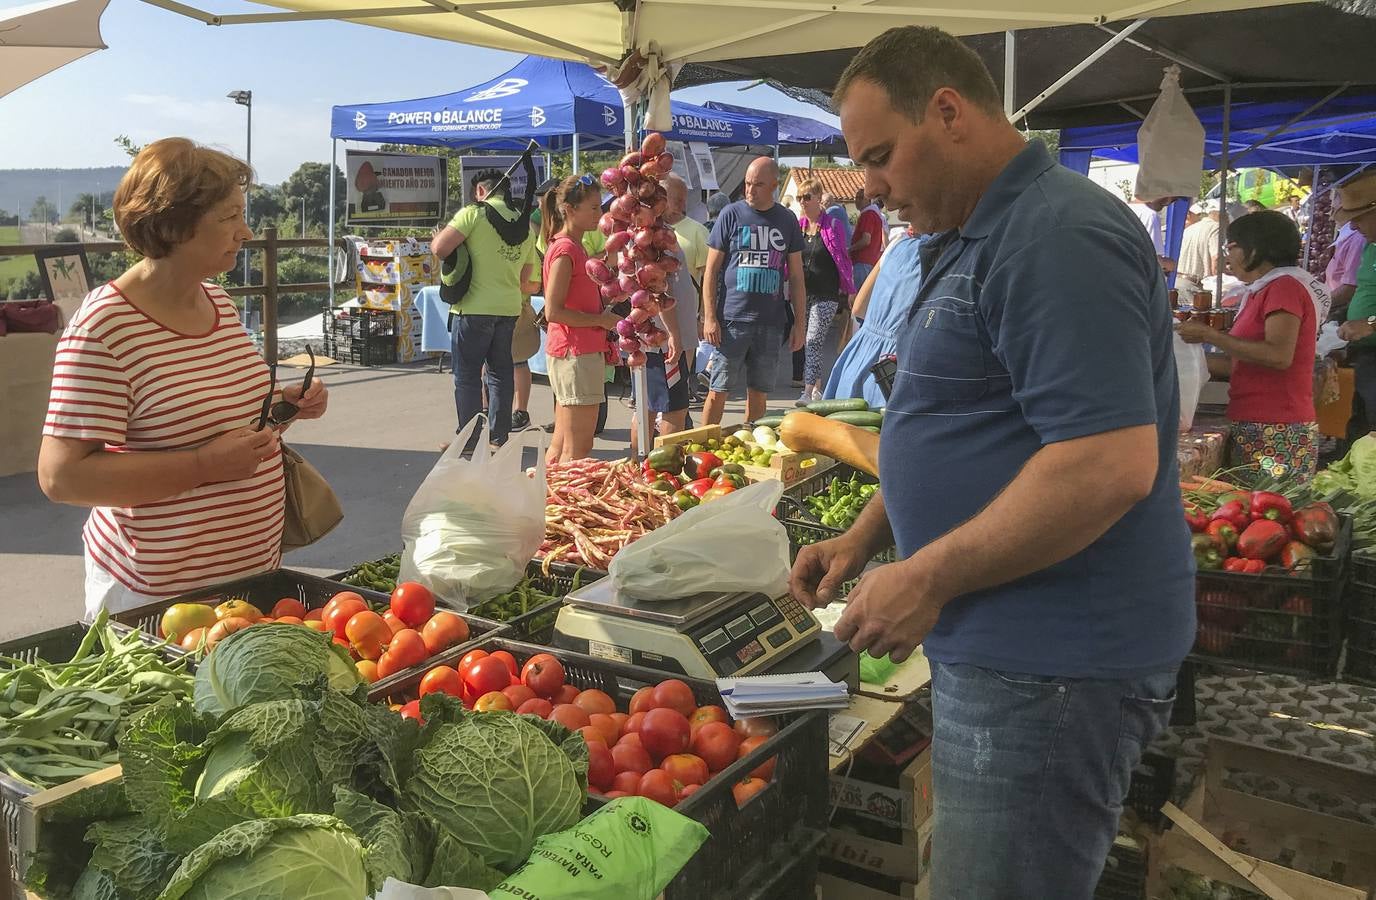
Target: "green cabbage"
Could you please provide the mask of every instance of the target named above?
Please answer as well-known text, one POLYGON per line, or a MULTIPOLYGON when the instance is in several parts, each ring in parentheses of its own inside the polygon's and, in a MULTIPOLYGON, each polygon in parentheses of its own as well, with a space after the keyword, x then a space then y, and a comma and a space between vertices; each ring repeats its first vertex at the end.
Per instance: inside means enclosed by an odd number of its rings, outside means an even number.
POLYGON ((403 802, 408 808, 430 818, 489 866, 509 873, 525 862, 539 836, 563 830, 578 822, 585 797, 588 755, 582 736, 555 723, 507 712, 467 713, 455 699, 434 692, 422 699, 423 728, 414 761, 414 771, 404 787, 403 802))
POLYGON ((297 688, 325 675, 332 689, 347 693, 355 690, 362 683, 357 671, 346 652, 327 635, 298 625, 270 624, 243 629, 223 639, 197 668, 194 690, 195 707, 198 712, 219 717, 250 704, 269 700, 290 699, 299 695, 297 688))
POLYGON ((364 849, 358 837, 337 818, 321 815, 300 815, 291 817, 248 821, 227 828, 187 855, 157 899, 162 900, 356 900, 368 897, 370 892, 364 860, 364 849))

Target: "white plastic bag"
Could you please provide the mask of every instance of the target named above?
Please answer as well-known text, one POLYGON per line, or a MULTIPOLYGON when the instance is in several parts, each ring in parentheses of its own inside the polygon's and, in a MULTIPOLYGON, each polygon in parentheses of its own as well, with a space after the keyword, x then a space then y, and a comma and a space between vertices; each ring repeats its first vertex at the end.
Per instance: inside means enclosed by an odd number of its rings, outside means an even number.
POLYGON ((1203 167, 1205 132, 1179 85, 1180 69, 1173 65, 1166 68, 1159 95, 1138 132, 1139 169, 1136 178, 1135 195, 1145 201, 1169 197, 1194 197, 1198 194, 1200 173, 1203 167))
POLYGON ((410 501, 402 519, 403 550, 398 580, 419 582, 460 610, 514 588, 544 539, 546 489, 543 431, 538 433, 538 462, 532 476, 521 469, 525 442, 515 435, 500 450, 490 451, 488 441, 480 439, 470 461, 462 458, 462 451, 482 419, 476 418, 453 440, 410 501))
POLYGON ((783 525, 772 514, 784 489, 781 481, 768 479, 690 509, 674 521, 631 544, 614 557, 608 569, 614 592, 645 601, 676 599, 710 591, 737 592, 757 591, 774 598, 785 593, 790 565, 788 536, 783 525))
POLYGON ((1185 343, 1177 333, 1174 337, 1174 352, 1178 378, 1180 397, 1179 431, 1188 431, 1192 426, 1194 416, 1204 384, 1210 379, 1207 363, 1202 345, 1185 343))
POLYGON ((427 888, 405 882, 393 877, 388 877, 378 893, 374 895, 373 900, 491 900, 486 892, 471 889, 447 887, 427 888))

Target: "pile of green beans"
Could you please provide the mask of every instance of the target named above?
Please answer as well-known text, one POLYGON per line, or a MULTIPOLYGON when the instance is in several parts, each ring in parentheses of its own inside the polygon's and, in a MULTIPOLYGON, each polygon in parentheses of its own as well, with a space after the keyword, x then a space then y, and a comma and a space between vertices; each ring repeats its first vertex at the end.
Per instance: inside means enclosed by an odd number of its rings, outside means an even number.
POLYGON ((341 582, 357 587, 390 593, 396 586, 399 575, 400 553, 395 553, 381 559, 357 565, 341 578, 341 582))
POLYGON ((51 788, 120 762, 115 740, 121 721, 166 695, 189 695, 193 683, 184 659, 169 663, 156 646, 145 643, 136 630, 121 636, 108 627, 108 615, 102 610, 70 661, 57 663, 0 656, 0 772, 38 788, 51 788))

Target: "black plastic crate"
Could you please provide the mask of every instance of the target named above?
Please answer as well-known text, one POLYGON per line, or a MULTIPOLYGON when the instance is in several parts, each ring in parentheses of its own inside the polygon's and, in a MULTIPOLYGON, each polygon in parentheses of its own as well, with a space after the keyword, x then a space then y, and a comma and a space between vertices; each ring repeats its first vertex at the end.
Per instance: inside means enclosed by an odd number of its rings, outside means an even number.
POLYGON ((1346 660, 1341 680, 1376 686, 1376 587, 1354 581, 1348 584, 1346 660))
POLYGON ((1116 842, 1111 848, 1094 894, 1094 900, 1142 900, 1146 891, 1147 863, 1146 853, 1138 847, 1116 842))
MULTIPOLYGON (((706 898, 750 896, 783 898, 791 895, 764 889, 775 875, 798 859, 794 840, 806 832, 825 832, 830 811, 827 752, 828 718, 824 711, 813 711, 785 718, 777 735, 709 780, 707 784, 675 807, 676 811, 706 826, 710 837, 664 891, 665 900, 702 900, 706 898), (778 759, 770 785, 743 807, 738 809, 730 788, 771 756, 778 759), (751 893, 750 885, 762 886, 751 893)), ((670 678, 666 673, 571 652, 493 637, 462 649, 446 651, 426 663, 455 665, 468 650, 509 651, 520 665, 539 652, 553 654, 563 665, 567 682, 585 690, 595 688, 608 693, 623 710, 636 689, 670 678)), ((369 695, 375 702, 413 700, 424 671, 414 671, 375 684, 369 695)), ((683 677, 700 704, 721 704, 720 695, 713 681, 683 677)), ((815 859, 815 843, 807 853, 815 859)))
MULTIPOLYGON (((354 578, 365 565, 372 566, 387 563, 395 564, 399 559, 400 551, 377 559, 355 565, 349 569, 326 576, 330 580, 342 582, 353 587, 364 587, 368 589, 382 591, 381 587, 374 588, 369 586, 356 584, 348 579, 354 578)), ((395 581, 387 590, 389 591, 395 588, 395 581)))
POLYGON ((1359 550, 1354 550, 1351 555, 1351 568, 1350 577, 1353 582, 1371 587, 1376 589, 1376 548, 1364 548, 1359 550))
POLYGON ((1170 800, 1176 774, 1176 758, 1149 751, 1143 753, 1138 765, 1131 774, 1129 789, 1123 807, 1132 809, 1140 820, 1157 828, 1162 820, 1161 807, 1170 800))
POLYGON ((1333 554, 1314 558, 1307 572, 1280 574, 1250 574, 1216 571, 1198 572, 1196 580, 1198 631, 1192 655, 1199 660, 1251 669, 1330 678, 1335 675, 1341 644, 1344 591, 1352 528, 1350 517, 1343 516, 1333 554))
POLYGON ((470 607, 470 614, 498 621, 505 621, 512 639, 539 644, 547 643, 553 638, 555 623, 564 598, 577 587, 582 587, 606 577, 606 573, 596 570, 570 566, 560 566, 557 571, 553 566, 549 575, 544 574, 538 561, 533 561, 527 565, 526 575, 535 589, 557 599, 532 607, 527 613, 504 620, 494 618, 483 611, 492 601, 476 604, 470 607))
POLYGON ((338 314, 333 311, 323 313, 324 335, 327 355, 341 362, 364 366, 371 366, 396 363, 397 357, 396 313, 389 310, 376 310, 360 308, 350 308, 338 314))
MULTIPOLYGON (((776 515, 783 523, 789 537, 791 554, 794 559, 803 546, 818 543, 842 535, 843 530, 822 524, 806 505, 806 498, 826 492, 836 480, 850 480, 853 476, 863 483, 878 484, 878 479, 842 462, 832 467, 804 478, 785 490, 776 509, 776 515)), ((886 563, 896 561, 896 548, 892 546, 873 556, 872 562, 886 563)))

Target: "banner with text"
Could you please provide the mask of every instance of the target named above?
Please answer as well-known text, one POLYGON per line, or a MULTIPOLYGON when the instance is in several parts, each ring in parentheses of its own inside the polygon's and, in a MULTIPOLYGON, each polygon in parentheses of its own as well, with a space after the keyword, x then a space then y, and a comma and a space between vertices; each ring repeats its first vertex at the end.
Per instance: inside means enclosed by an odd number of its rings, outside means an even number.
MULTIPOLYGON (((472 178, 486 170, 493 170, 503 174, 521 159, 518 155, 474 155, 460 157, 462 188, 462 204, 466 206, 473 202, 472 189, 472 178)), ((535 190, 547 177, 546 159, 543 154, 536 154, 533 159, 536 175, 536 185, 528 185, 524 165, 517 166, 510 174, 512 204, 520 205, 528 190, 535 190)))
POLYGON ((348 150, 346 156, 347 199, 346 223, 352 225, 431 225, 440 221, 444 213, 446 188, 446 160, 442 157, 348 150))

